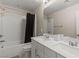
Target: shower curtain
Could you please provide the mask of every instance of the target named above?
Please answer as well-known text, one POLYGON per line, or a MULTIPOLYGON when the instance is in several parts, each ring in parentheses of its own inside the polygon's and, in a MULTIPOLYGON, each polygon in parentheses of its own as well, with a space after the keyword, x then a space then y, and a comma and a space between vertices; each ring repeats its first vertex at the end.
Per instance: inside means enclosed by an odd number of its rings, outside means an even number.
POLYGON ((26 21, 26 25, 25 38, 25 42, 24 43, 32 42, 31 41, 31 37, 33 37, 34 29, 35 16, 34 14, 27 13, 27 16, 26 19, 27 17, 26 21))

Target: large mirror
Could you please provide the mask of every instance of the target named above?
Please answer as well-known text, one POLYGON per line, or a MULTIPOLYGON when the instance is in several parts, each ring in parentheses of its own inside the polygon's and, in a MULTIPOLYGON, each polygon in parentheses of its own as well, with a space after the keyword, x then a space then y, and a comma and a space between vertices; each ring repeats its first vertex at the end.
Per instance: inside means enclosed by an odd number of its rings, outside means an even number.
POLYGON ((56 34, 64 34, 66 36, 75 37, 79 36, 79 0, 46 0, 45 4, 43 5, 45 5, 44 8, 44 15, 45 23, 47 23, 47 28, 46 26, 47 30, 47 33, 56 34))

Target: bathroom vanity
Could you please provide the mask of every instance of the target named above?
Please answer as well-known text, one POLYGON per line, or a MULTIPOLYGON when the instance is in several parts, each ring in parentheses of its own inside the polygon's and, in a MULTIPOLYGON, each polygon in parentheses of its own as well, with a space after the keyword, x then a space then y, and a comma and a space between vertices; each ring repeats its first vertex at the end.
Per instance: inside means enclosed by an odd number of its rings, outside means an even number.
POLYGON ((31 56, 33 58, 78 58, 79 56, 79 48, 77 47, 73 47, 68 45, 66 42, 62 41, 56 41, 52 39, 54 38, 50 39, 45 39, 45 38, 41 36, 42 37, 33 37, 32 39, 32 43, 31 56))

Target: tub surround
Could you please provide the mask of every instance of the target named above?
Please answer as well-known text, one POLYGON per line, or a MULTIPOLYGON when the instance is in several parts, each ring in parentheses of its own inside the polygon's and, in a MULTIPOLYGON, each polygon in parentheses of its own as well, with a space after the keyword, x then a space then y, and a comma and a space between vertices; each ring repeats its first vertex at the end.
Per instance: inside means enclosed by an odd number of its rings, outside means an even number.
MULTIPOLYGON (((54 40, 54 38, 47 39, 46 40, 44 36, 39 36, 41 37, 32 37, 32 43, 33 41, 32 46, 33 46, 32 49, 34 52, 33 48, 34 48, 33 44, 34 45, 33 43, 36 42, 38 42, 36 43, 40 45, 44 47, 40 49, 42 49, 43 49, 43 53, 44 52, 42 56, 40 56, 41 50, 40 53, 38 53, 39 58, 40 57, 44 57, 45 58, 47 56, 49 58, 53 57, 51 58, 55 57, 54 58, 60 58, 58 57, 65 58, 79 58, 79 47, 77 47, 73 46, 75 47, 69 46, 69 42, 64 39, 68 39, 71 40, 69 39, 70 37, 63 37, 63 40, 57 40, 59 41, 54 40), (48 50, 51 51, 55 51, 51 53, 49 52, 46 54, 45 50, 48 49, 47 52, 48 50), (53 53, 54 53, 54 54, 53 55, 53 53), (51 56, 51 54, 52 54, 52 55, 51 56), (56 55, 57 56, 55 56, 55 55, 56 55), (60 55, 60 56, 59 57, 59 55, 60 55)), ((39 50, 39 49, 37 50, 38 52, 39 50)), ((34 55, 31 56, 34 57, 34 55)), ((37 47, 35 48, 37 49, 37 47)), ((73 38, 71 38, 71 39, 72 39, 73 38)), ((33 52, 32 51, 32 53, 33 53, 33 52)), ((36 53, 36 52, 35 51, 35 53, 36 53)), ((36 57, 36 56, 35 55, 35 57, 36 57)))
POLYGON ((30 55, 31 49, 31 44, 29 43, 25 43, 27 44, 19 44, 8 46, 3 45, 3 47, 2 49, 0 45, 0 58, 16 58, 14 57, 18 58, 16 57, 20 58, 27 57, 25 58, 30 58, 31 53, 30 55))

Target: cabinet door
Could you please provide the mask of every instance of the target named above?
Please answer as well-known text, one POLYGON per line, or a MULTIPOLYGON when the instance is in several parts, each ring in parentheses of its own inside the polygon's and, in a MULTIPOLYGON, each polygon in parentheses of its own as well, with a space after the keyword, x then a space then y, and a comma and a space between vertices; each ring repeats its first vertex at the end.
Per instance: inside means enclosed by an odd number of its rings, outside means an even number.
POLYGON ((57 54, 57 58, 65 58, 65 57, 59 54, 57 54))
POLYGON ((44 56, 44 47, 40 44, 37 42, 33 40, 32 41, 32 48, 31 52, 32 50, 31 54, 33 55, 30 55, 34 58, 43 58, 44 56))
POLYGON ((37 44, 35 47, 35 56, 38 58, 43 58, 44 56, 44 46, 38 43, 37 44))
POLYGON ((45 58, 56 58, 56 52, 55 52, 52 50, 48 48, 45 48, 45 58))

